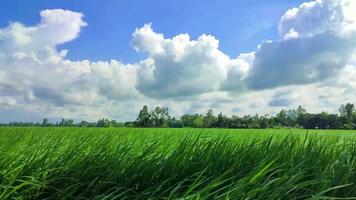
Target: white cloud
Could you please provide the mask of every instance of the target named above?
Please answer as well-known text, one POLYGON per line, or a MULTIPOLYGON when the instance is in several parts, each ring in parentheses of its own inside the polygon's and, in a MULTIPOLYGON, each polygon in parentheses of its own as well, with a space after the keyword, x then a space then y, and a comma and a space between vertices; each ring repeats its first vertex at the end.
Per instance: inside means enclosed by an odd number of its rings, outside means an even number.
MULTIPOLYGON (((135 88, 136 78, 136 66, 127 64, 123 64, 114 60, 107 62, 102 61, 98 62, 92 62, 87 60, 79 61, 72 61, 65 59, 68 50, 57 51, 57 45, 70 41, 78 37, 82 27, 86 26, 86 22, 83 21, 83 14, 65 10, 46 10, 41 12, 41 21, 37 26, 27 27, 17 22, 11 24, 7 27, 0 30, 0 91, 1 97, 0 105, 15 106, 20 109, 31 110, 48 115, 65 115, 66 112, 73 113, 80 110, 90 112, 87 108, 91 108, 98 113, 104 108, 95 109, 95 107, 104 106, 108 104, 112 101, 120 102, 125 101, 131 98, 136 98, 140 95, 135 88)), ((78 113, 79 117, 85 115, 85 113, 78 113)))
POLYGON ((279 32, 282 38, 278 41, 266 42, 262 43, 256 52, 253 66, 247 78, 247 84, 250 89, 259 89, 274 88, 289 85, 303 85, 323 81, 336 76, 340 70, 344 68, 351 58, 356 48, 356 16, 348 11, 352 8, 355 8, 356 1, 342 0, 317 0, 301 4, 298 8, 289 9, 281 19, 279 25, 279 32))
POLYGON ((37 26, 27 27, 22 24, 18 22, 14 22, 10 24, 7 28, 1 30, 0 35, 1 45, 3 50, 11 50, 15 49, 18 51, 24 50, 27 51, 36 51, 36 53, 40 53, 40 51, 47 51, 42 47, 46 47, 50 48, 63 43, 68 42, 78 37, 82 27, 87 26, 87 23, 83 21, 83 14, 66 10, 56 9, 51 10, 45 10, 40 12, 41 21, 37 26))
POLYGON ((281 18, 278 29, 280 34, 282 38, 288 39, 292 35, 295 37, 309 37, 327 32, 331 32, 334 34, 347 34, 356 30, 356 16, 354 11, 356 10, 356 4, 354 0, 316 0, 301 4, 298 8, 293 8, 287 11, 281 18))
POLYGON ((281 18, 278 28, 280 39, 276 41, 264 41, 255 52, 245 53, 232 58, 219 50, 219 39, 205 33, 193 40, 188 34, 179 34, 171 38, 165 38, 163 34, 153 31, 151 23, 135 30, 132 36, 131 46, 137 51, 146 53, 147 58, 133 64, 127 64, 115 60, 93 62, 89 60, 73 61, 67 59, 68 50, 58 50, 58 45, 77 39, 87 24, 83 19, 84 15, 80 13, 66 10, 45 10, 40 13, 41 21, 35 26, 26 26, 18 22, 13 22, 4 28, 0 28, 0 110, 20 110, 24 113, 33 112, 36 116, 51 117, 67 117, 93 120, 102 117, 130 120, 134 119, 137 111, 145 104, 152 106, 160 105, 170 107, 173 115, 179 115, 185 112, 204 112, 210 108, 229 115, 234 114, 274 113, 282 108, 293 108, 301 104, 311 111, 318 112, 323 110, 335 112, 338 104, 355 101, 356 97, 356 50, 356 2, 352 0, 315 0, 289 10, 281 18))
POLYGON ((37 33, 35 33, 34 37, 40 39, 47 45, 55 45, 65 43, 77 38, 81 28, 87 26, 87 23, 82 20, 84 16, 82 13, 74 12, 68 10, 55 9, 51 10, 45 10, 40 12, 41 19, 41 23, 37 27, 37 33), (43 35, 50 36, 43 39, 43 35))
POLYGON ((198 37, 197 40, 191 40, 188 34, 181 34, 169 39, 164 38, 162 34, 156 33, 151 29, 151 24, 146 24, 141 28, 136 30, 133 34, 132 46, 138 51, 143 51, 149 53, 149 58, 141 63, 138 73, 138 83, 137 88, 144 94, 148 96, 157 98, 174 97, 194 95, 217 91, 223 83, 227 80, 229 72, 233 73, 235 83, 229 82, 227 87, 238 89, 239 85, 235 80, 239 80, 247 73, 249 66, 246 62, 241 59, 231 59, 225 54, 219 50, 219 41, 213 36, 204 34, 198 37))

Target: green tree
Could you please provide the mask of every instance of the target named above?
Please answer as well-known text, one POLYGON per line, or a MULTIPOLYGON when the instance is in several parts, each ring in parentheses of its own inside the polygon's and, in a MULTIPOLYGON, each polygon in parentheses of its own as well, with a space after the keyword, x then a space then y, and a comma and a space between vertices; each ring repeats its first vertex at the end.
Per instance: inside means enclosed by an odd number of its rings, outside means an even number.
POLYGON ((213 114, 213 113, 212 109, 209 109, 205 115, 203 119, 203 125, 205 128, 209 128, 212 127, 212 126, 216 120, 216 118, 213 114))
POLYGON ((42 126, 44 127, 49 126, 49 123, 47 118, 44 118, 42 122, 42 126))
POLYGON ((217 118, 216 127, 224 128, 228 128, 229 124, 229 121, 227 117, 225 116, 220 112, 217 118))
POLYGON ((68 127, 70 127, 74 126, 74 120, 72 119, 62 119, 60 123, 59 122, 58 126, 68 127))
POLYGON ((297 124, 298 122, 299 126, 302 126, 304 123, 304 119, 307 112, 306 113, 306 109, 299 105, 296 111, 297 113, 297 124))
POLYGON ((345 104, 347 105, 341 105, 339 109, 340 114, 342 121, 344 125, 343 126, 344 129, 350 129, 354 128, 353 119, 353 118, 355 111, 355 106, 353 104, 349 103, 345 104))
POLYGON ((152 115, 151 113, 153 123, 155 127, 168 127, 168 121, 170 117, 168 112, 168 108, 166 107, 156 107, 152 113, 152 115))
POLYGON ((136 122, 138 127, 152 127, 153 123, 152 117, 148 110, 148 106, 146 105, 144 105, 142 109, 139 112, 136 122))
POLYGON ((103 118, 103 119, 98 120, 98 121, 96 125, 98 127, 111 127, 112 125, 110 120, 106 119, 103 118))
POLYGON ((193 115, 185 114, 180 117, 180 121, 182 122, 183 127, 193 127, 194 116, 193 115))
POLYGON ((201 115, 197 114, 194 116, 193 123, 193 127, 196 128, 202 128, 204 126, 203 117, 201 115))
POLYGON ((79 125, 81 127, 90 127, 90 123, 86 121, 81 121, 79 125))

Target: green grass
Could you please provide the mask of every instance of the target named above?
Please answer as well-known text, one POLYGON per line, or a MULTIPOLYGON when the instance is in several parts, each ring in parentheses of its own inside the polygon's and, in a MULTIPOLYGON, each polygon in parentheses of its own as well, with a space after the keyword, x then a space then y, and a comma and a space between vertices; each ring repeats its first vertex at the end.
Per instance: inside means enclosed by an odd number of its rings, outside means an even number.
POLYGON ((0 128, 0 199, 351 199, 356 196, 356 131, 333 131, 286 129, 248 130, 186 129, 123 129, 69 128, 0 128))

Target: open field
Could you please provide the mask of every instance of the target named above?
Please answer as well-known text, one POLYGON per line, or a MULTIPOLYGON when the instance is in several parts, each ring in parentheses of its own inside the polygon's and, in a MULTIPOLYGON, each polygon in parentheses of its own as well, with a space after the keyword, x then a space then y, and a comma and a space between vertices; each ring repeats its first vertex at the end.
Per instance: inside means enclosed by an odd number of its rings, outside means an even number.
POLYGON ((77 128, 0 128, 0 199, 300 199, 351 198, 356 196, 356 131, 334 131, 289 129, 243 130, 205 129, 179 129, 77 128))

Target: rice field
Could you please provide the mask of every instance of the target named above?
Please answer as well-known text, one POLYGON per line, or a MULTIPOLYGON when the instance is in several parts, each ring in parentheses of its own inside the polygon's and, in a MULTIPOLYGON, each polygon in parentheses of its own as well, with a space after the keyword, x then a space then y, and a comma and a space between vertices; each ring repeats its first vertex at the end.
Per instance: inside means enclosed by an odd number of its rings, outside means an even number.
POLYGON ((0 199, 356 199, 356 131, 335 131, 288 129, 242 130, 214 129, 175 129, 83 128, 0 128, 0 199))

